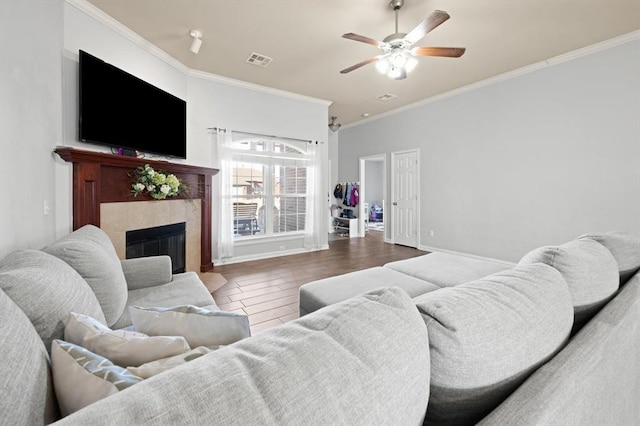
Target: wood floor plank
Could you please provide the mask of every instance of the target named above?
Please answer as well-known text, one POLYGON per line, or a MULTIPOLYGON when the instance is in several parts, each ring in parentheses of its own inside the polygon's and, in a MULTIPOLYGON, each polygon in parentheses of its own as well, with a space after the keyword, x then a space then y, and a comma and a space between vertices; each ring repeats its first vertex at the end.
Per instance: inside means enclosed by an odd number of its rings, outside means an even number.
POLYGON ((254 334, 269 328, 281 325, 298 317, 298 290, 301 285, 312 281, 385 264, 394 261, 423 255, 427 252, 407 247, 384 243, 383 232, 370 232, 363 238, 338 238, 329 241, 329 250, 320 251, 233 264, 215 266, 215 272, 221 273, 228 282, 212 294, 221 309, 247 314, 254 334))

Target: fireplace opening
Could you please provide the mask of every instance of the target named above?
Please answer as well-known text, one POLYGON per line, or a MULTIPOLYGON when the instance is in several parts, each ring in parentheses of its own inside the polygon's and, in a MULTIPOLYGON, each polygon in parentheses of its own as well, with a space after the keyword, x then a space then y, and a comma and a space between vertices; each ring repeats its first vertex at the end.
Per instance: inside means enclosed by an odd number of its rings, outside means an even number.
POLYGON ((162 255, 171 256, 173 273, 180 273, 185 272, 185 228, 186 222, 130 231, 126 232, 126 259, 162 255))

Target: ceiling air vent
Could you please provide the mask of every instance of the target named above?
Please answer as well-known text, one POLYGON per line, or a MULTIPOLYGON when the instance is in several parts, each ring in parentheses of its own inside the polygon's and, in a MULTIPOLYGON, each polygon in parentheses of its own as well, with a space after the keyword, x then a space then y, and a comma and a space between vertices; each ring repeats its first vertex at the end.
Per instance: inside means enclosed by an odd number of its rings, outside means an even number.
POLYGON ((268 66, 273 60, 273 58, 268 57, 268 56, 253 52, 252 53, 248 58, 246 61, 247 63, 258 66, 264 68, 268 66))
POLYGON ((398 97, 397 96, 397 95, 386 93, 381 95, 380 95, 375 98, 381 101, 386 101, 390 99, 398 97))

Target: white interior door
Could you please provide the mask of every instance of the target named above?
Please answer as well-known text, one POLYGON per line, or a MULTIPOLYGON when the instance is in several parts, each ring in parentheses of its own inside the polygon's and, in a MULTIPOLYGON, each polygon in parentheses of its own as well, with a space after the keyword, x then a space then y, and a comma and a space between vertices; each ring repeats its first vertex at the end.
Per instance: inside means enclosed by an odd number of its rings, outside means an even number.
POLYGON ((418 151, 407 151, 403 152, 392 153, 392 217, 392 237, 394 243, 411 247, 417 248, 418 244, 419 227, 418 206, 418 196, 419 192, 418 185, 418 151))

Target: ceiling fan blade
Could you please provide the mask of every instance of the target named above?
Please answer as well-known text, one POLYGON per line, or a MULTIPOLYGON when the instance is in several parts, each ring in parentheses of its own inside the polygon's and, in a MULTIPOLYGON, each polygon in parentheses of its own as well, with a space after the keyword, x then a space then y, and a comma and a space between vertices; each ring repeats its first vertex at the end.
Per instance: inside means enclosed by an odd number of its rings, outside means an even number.
POLYGON ((436 10, 428 16, 424 21, 419 24, 404 37, 408 42, 412 44, 420 40, 428 33, 450 18, 450 16, 447 12, 436 10))
POLYGON ((376 61, 382 57, 387 55, 378 55, 378 56, 362 61, 356 64, 344 69, 340 71, 340 73, 345 74, 350 72, 361 67, 376 61))
POLYGON ((465 52, 466 48, 440 47, 416 47, 411 50, 411 53, 416 56, 426 56, 449 57, 454 57, 456 58, 462 56, 465 52))
POLYGON ((348 39, 361 42, 372 45, 378 47, 382 46, 384 43, 373 39, 368 37, 363 36, 353 33, 347 33, 342 35, 342 37, 348 39))

